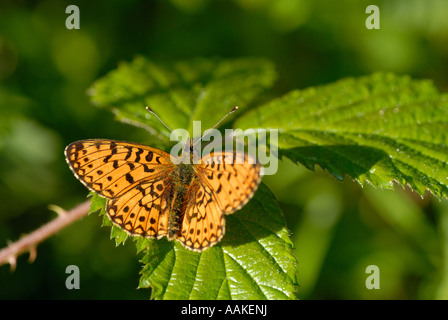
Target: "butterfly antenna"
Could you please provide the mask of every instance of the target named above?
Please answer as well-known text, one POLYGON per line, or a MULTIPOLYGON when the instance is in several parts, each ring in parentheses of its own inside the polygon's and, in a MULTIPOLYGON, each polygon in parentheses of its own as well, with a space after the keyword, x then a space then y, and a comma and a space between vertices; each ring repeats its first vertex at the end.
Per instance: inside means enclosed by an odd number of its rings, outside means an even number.
POLYGON ((239 107, 237 106, 235 106, 232 110, 225 115, 222 119, 211 128, 205 131, 201 138, 196 141, 194 145, 195 145, 200 141, 207 135, 209 131, 215 128, 228 116, 237 110, 238 110, 239 107))
MULTIPOLYGON (((172 131, 160 118, 149 106, 147 106, 145 107, 147 111, 154 115, 171 133, 173 133, 173 129, 172 131)), ((179 136, 178 137, 179 142, 181 140, 179 136)))

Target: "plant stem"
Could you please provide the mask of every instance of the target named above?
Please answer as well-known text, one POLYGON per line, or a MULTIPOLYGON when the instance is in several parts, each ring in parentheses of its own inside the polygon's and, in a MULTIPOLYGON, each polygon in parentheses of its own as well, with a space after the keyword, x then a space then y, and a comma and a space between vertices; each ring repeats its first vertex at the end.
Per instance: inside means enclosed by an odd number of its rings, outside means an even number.
POLYGON ((8 263, 11 265, 11 269, 14 270, 16 266, 17 257, 28 250, 30 253, 29 261, 33 262, 36 256, 36 249, 37 245, 63 228, 84 216, 88 214, 90 206, 90 201, 83 202, 74 208, 68 211, 62 210, 63 209, 58 210, 58 217, 17 241, 0 250, 0 265, 8 263))

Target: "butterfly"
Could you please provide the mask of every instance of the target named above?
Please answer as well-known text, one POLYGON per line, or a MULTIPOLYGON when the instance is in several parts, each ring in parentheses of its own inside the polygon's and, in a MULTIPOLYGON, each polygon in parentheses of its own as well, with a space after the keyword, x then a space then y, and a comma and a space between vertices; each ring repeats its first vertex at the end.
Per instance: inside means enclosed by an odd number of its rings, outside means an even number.
MULTIPOLYGON (((74 142, 67 146, 65 150, 66 161, 74 174, 88 189, 107 199, 106 212, 111 221, 129 234, 158 239, 166 236, 170 240, 178 240, 185 247, 194 251, 201 251, 219 243, 225 232, 225 214, 230 214, 242 208, 252 197, 257 189, 262 177, 263 168, 260 163, 246 153, 231 151, 213 152, 195 160, 194 147, 196 142, 192 140, 185 144, 180 158, 199 161, 179 161, 173 162, 170 154, 159 149, 142 144, 105 139, 88 139, 74 142)), ((154 115, 166 126, 163 122, 148 106, 148 111, 154 115)), ((234 107, 214 128, 228 115, 239 107, 234 107)))

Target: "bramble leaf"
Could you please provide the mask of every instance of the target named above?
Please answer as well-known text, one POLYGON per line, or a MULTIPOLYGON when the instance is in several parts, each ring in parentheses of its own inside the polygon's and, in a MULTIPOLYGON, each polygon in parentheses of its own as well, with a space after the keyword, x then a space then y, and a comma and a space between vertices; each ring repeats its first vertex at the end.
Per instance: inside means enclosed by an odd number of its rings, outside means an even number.
POLYGON ((226 233, 222 241, 217 245, 200 253, 187 250, 177 241, 139 239, 137 246, 146 252, 142 262, 146 265, 141 273, 140 287, 153 287, 152 298, 161 299, 294 299, 297 288, 296 272, 297 262, 292 252, 292 246, 281 210, 277 206, 275 198, 266 186, 262 184, 254 197, 243 209, 232 215, 226 216, 226 233))
POLYGON ((332 175, 341 180, 347 175, 362 183, 368 182, 377 187, 392 188, 394 180, 403 185, 408 185, 422 195, 428 190, 438 197, 448 197, 448 95, 440 93, 429 80, 414 80, 407 76, 378 73, 367 77, 343 79, 332 84, 301 90, 296 90, 250 111, 239 118, 234 126, 238 128, 270 128, 279 129, 278 149, 280 154, 304 165, 311 170, 316 164, 329 171, 332 175))
MULTIPOLYGON (((237 104, 241 109, 240 114, 251 107, 265 89, 271 86, 276 77, 274 69, 271 63, 262 59, 237 59, 233 60, 203 59, 196 59, 188 61, 164 62, 154 62, 138 56, 132 63, 121 63, 118 68, 95 82, 89 90, 92 102, 98 106, 109 109, 114 112, 119 120, 143 127, 156 135, 165 142, 169 141, 170 133, 156 118, 145 110, 145 106, 149 105, 165 123, 173 130, 179 128, 188 130, 191 137, 197 137, 201 132, 192 132, 194 120, 201 121, 202 132, 211 127, 237 104)), ((232 120, 232 115, 225 120, 232 120)))
MULTIPOLYGON (((141 261, 144 265, 139 286, 143 288, 152 287, 152 299, 294 299, 298 288, 296 276, 297 270, 297 261, 292 252, 292 245, 283 215, 276 202, 274 196, 265 185, 261 184, 253 199, 241 210, 231 215, 226 215, 226 232, 222 241, 215 246, 200 253, 184 248, 178 241, 169 241, 164 238, 158 240, 139 237, 130 237, 135 240, 138 252, 145 253, 141 261)), ((122 244, 128 237, 127 233, 113 225, 111 235, 117 245, 122 244)), ((103 198, 93 194, 92 207, 105 202, 103 198)), ((104 214, 104 205, 101 214, 104 214)))

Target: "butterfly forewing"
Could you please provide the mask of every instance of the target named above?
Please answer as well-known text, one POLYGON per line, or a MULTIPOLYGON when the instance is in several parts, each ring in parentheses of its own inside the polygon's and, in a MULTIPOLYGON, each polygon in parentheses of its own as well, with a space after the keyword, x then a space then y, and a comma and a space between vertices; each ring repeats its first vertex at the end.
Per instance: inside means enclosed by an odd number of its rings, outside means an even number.
POLYGON ((91 190, 96 192, 104 197, 111 198, 121 197, 120 196, 138 185, 142 181, 156 179, 161 176, 165 176, 174 170, 175 166, 170 160, 170 155, 162 150, 143 145, 112 140, 98 139, 92 139, 78 141, 71 144, 66 148, 65 153, 67 161, 71 169, 77 178, 91 190))
POLYGON ((226 152, 212 153, 203 157, 200 165, 198 165, 198 170, 201 174, 199 175, 202 183, 208 185, 214 192, 215 199, 224 212, 228 214, 238 210, 248 202, 258 187, 262 177, 262 167, 256 160, 246 153, 232 152, 226 152))

